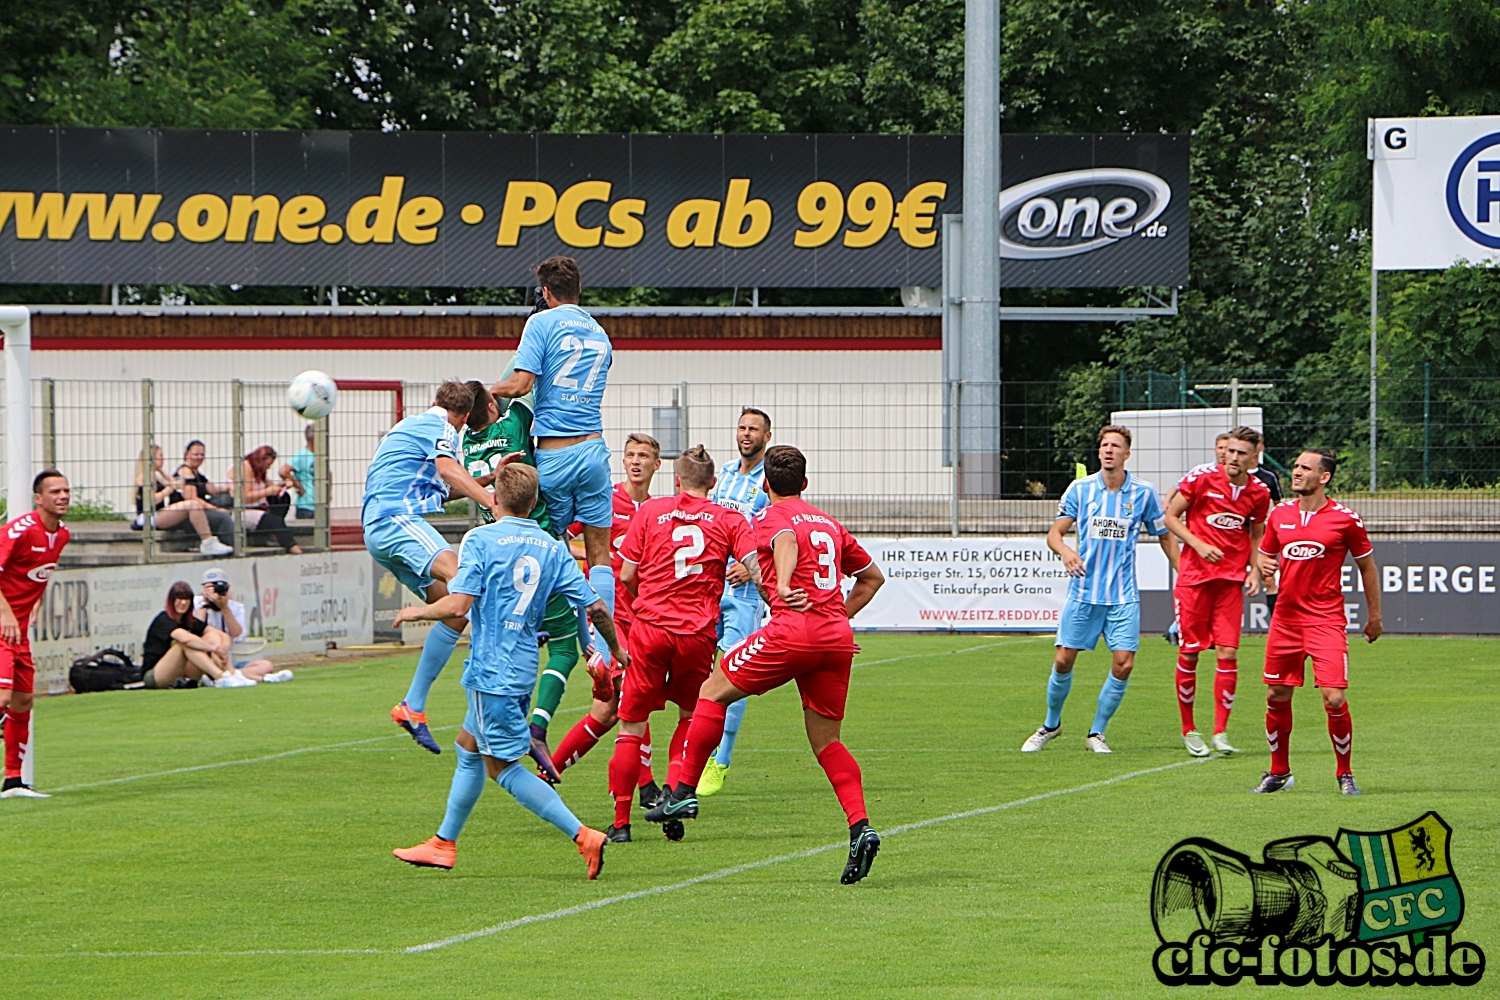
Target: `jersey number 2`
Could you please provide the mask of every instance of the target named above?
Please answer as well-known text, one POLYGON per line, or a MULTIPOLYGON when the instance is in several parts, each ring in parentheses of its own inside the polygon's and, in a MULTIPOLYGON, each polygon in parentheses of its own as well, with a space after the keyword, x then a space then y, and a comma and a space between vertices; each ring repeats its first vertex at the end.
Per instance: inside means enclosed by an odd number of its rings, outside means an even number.
POLYGON ((827 569, 827 575, 814 571, 813 578, 815 585, 822 590, 832 590, 838 588, 839 578, 835 566, 835 544, 831 535, 823 531, 812 531, 809 535, 810 542, 818 550, 817 559, 819 566, 827 569))
POLYGON ((703 565, 688 561, 702 554, 705 548, 705 539, 701 528, 696 525, 678 525, 672 532, 673 543, 687 542, 676 549, 674 554, 675 578, 680 579, 690 575, 697 575, 703 573, 703 565))
POLYGON ((513 565, 513 585, 520 594, 512 613, 517 617, 523 617, 533 600, 536 591, 540 583, 540 563, 535 557, 528 555, 521 555, 513 565))
POLYGON ((561 388, 572 389, 579 388, 578 380, 570 375, 578 364, 585 349, 592 349, 595 353, 591 369, 582 387, 584 391, 592 391, 609 346, 606 342, 591 340, 581 340, 573 335, 566 335, 561 342, 562 350, 572 352, 564 366, 554 378, 553 385, 561 388))

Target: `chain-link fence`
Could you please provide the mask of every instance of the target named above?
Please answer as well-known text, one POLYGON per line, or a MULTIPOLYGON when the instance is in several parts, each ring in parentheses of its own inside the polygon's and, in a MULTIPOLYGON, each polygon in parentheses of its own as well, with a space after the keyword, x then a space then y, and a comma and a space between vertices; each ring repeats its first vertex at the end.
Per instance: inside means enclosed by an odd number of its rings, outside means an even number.
MULTIPOLYGON (((1246 414, 1258 407, 1267 439, 1266 466, 1282 474, 1302 447, 1332 446, 1343 460, 1331 492, 1355 502, 1375 532, 1500 533, 1500 380, 1464 378, 1432 372, 1381 379, 1377 423, 1379 492, 1368 494, 1369 383, 1360 379, 1278 372, 1123 375, 1099 370, 1061 382, 1009 382, 983 394, 961 384, 914 382, 611 384, 604 403, 605 437, 617 454, 626 434, 640 429, 658 436, 668 457, 693 444, 704 443, 719 464, 735 459, 734 429, 743 406, 754 406, 773 415, 773 443, 797 444, 809 457, 809 497, 857 531, 874 534, 1025 533, 1046 530, 1060 494, 1081 469, 1093 471, 1096 429, 1118 411, 1154 410, 1156 421, 1215 431, 1231 426, 1230 390, 1212 387, 1240 377, 1239 405, 1246 414), (975 399, 998 400, 999 413, 977 417, 999 427, 999 455, 985 460, 999 474, 965 478, 975 438, 963 432, 975 399)), ((276 451, 269 478, 304 444, 305 421, 287 407, 282 383, 38 379, 33 384, 33 462, 54 464, 71 476, 78 505, 75 515, 134 519, 148 441, 163 450, 162 474, 175 476, 191 441, 204 445, 203 475, 223 489, 234 483, 238 457, 265 445, 276 451)), ((329 516, 335 542, 340 524, 357 524, 365 471, 382 435, 400 415, 418 413, 430 406, 435 384, 394 381, 347 383, 327 424, 329 516)), ((1212 459, 1212 432, 1154 474, 1162 491, 1188 466, 1212 459)), ((653 487, 658 495, 672 489, 669 459, 653 487)), ((302 545, 324 543, 301 527, 302 545)), ((1138 456, 1154 445, 1137 437, 1138 456)))

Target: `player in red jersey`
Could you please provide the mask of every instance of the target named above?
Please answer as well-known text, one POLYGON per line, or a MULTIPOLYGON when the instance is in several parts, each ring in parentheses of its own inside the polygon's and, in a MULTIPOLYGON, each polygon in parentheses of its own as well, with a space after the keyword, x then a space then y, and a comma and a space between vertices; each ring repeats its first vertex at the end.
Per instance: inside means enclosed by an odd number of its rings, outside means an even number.
POLYGON ((658 806, 645 816, 651 822, 697 818, 696 785, 708 757, 720 741, 727 706, 751 694, 763 694, 795 679, 799 688, 810 745, 833 786, 850 826, 850 853, 840 881, 849 885, 867 876, 881 841, 868 822, 859 765, 839 739, 855 646, 849 619, 868 604, 885 579, 873 560, 840 523, 800 499, 806 484, 806 460, 797 448, 783 445, 767 449, 764 474, 771 505, 757 515, 756 536, 764 591, 771 610, 771 622, 728 650, 700 690, 677 783, 668 785, 658 806), (847 600, 842 596, 841 581, 845 575, 856 578, 847 600))
MULTIPOLYGON (((628 647, 628 637, 633 619, 632 594, 619 584, 621 569, 620 549, 635 513, 642 504, 649 500, 651 483, 660 466, 660 445, 651 435, 637 432, 627 436, 622 458, 625 480, 615 485, 612 492, 613 518, 610 533, 612 565, 617 581, 614 621, 622 646, 628 647)), ((621 673, 597 660, 588 668, 595 683, 593 706, 565 736, 553 754, 554 763, 560 772, 577 763, 617 723, 621 673)), ((644 809, 653 806, 660 794, 651 767, 652 746, 648 727, 641 742, 639 772, 633 785, 639 788, 640 803, 644 809)))
MULTIPOLYGON (((715 629, 729 558, 739 560, 758 584, 759 572, 755 532, 741 514, 706 499, 716 482, 713 461, 701 444, 683 453, 675 462, 677 496, 650 500, 637 510, 619 553, 622 560, 621 585, 634 596, 635 620, 630 631, 630 667, 624 674, 618 710, 621 728, 609 766, 610 786, 615 802, 615 820, 607 834, 614 842, 629 842, 632 785, 648 718, 672 701, 679 707, 679 723, 669 743, 668 786, 674 783, 682 766, 681 753, 701 687, 712 671, 716 649, 715 629)), ((683 838, 680 819, 664 823, 664 834, 673 841, 683 838)))
POLYGON ((1220 443, 1221 464, 1193 468, 1179 483, 1165 514, 1166 526, 1184 545, 1174 596, 1180 632, 1176 685, 1184 745, 1193 757, 1207 757, 1211 752, 1236 753, 1225 732, 1235 696, 1244 594, 1254 595, 1259 589, 1259 561, 1253 552, 1263 533, 1271 496, 1265 484, 1247 472, 1261 435, 1250 427, 1237 427, 1220 443), (1214 726, 1212 738, 1205 743, 1193 720, 1198 655, 1212 646, 1218 654, 1214 684, 1214 726))
POLYGON ((1268 686, 1266 729, 1272 765, 1252 792, 1273 793, 1294 784, 1289 762, 1289 738, 1292 727, 1292 694, 1304 681, 1305 659, 1312 657, 1315 684, 1321 692, 1336 759, 1336 780, 1343 795, 1360 795, 1350 767, 1352 728, 1345 694, 1348 684, 1347 620, 1342 589, 1344 556, 1353 556, 1362 581, 1369 614, 1363 631, 1368 642, 1375 642, 1383 633, 1379 579, 1372 546, 1358 513, 1324 495, 1336 467, 1336 455, 1325 449, 1311 449, 1300 454, 1292 466, 1292 490, 1298 496, 1273 508, 1260 544, 1262 574, 1268 577, 1280 568, 1279 602, 1268 633, 1263 680, 1268 686))
POLYGON ((35 672, 27 633, 33 610, 40 600, 71 534, 61 520, 70 505, 69 481, 56 469, 46 469, 34 477, 34 510, 9 521, 0 535, 0 705, 4 718, 4 780, 0 797, 48 798, 23 780, 23 766, 30 753, 30 734, 35 672))

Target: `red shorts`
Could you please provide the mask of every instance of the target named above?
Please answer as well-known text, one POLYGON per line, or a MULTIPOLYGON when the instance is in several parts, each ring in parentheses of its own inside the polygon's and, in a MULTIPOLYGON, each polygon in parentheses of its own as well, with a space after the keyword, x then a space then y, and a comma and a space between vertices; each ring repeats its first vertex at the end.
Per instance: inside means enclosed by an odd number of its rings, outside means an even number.
POLYGON ((619 707, 619 718, 628 722, 647 722, 651 713, 663 709, 669 700, 690 712, 697 703, 701 686, 711 673, 716 644, 713 630, 684 636, 669 632, 638 619, 631 624, 629 651, 631 662, 625 673, 619 707))
POLYGON ((721 662, 730 681, 735 687, 752 695, 763 694, 795 679, 800 693, 803 707, 823 717, 835 720, 843 720, 854 650, 850 649, 816 649, 794 648, 786 641, 786 631, 773 621, 724 652, 721 662))
POLYGON ((1348 649, 1347 634, 1341 622, 1287 623, 1283 618, 1273 615, 1267 641, 1263 681, 1269 685, 1304 686, 1305 658, 1312 657, 1315 686, 1322 688, 1348 688, 1348 649))
POLYGON ((1241 582, 1233 580, 1211 580, 1192 585, 1176 584, 1174 597, 1181 638, 1180 651, 1188 653, 1199 653, 1213 647, 1238 649, 1240 642, 1244 595, 1241 582))
POLYGON ((28 637, 24 635, 19 643, 13 645, 0 639, 0 689, 5 689, 29 693, 34 691, 34 665, 28 637))

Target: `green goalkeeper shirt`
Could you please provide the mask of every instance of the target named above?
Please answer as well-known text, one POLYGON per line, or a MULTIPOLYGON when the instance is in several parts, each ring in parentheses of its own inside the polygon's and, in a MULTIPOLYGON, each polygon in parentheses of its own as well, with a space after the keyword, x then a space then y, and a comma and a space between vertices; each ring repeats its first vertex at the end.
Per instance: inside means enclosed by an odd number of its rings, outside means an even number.
MULTIPOLYGON (((461 441, 466 470, 476 478, 493 474, 500 460, 504 455, 519 451, 524 452, 523 462, 532 466, 536 465, 531 435, 532 415, 528 398, 522 397, 511 402, 499 420, 477 431, 466 430, 461 441)), ((555 534, 543 498, 538 494, 537 502, 529 516, 550 534, 555 534)), ((492 523, 494 519, 489 509, 481 507, 479 513, 485 523, 492 523)))

